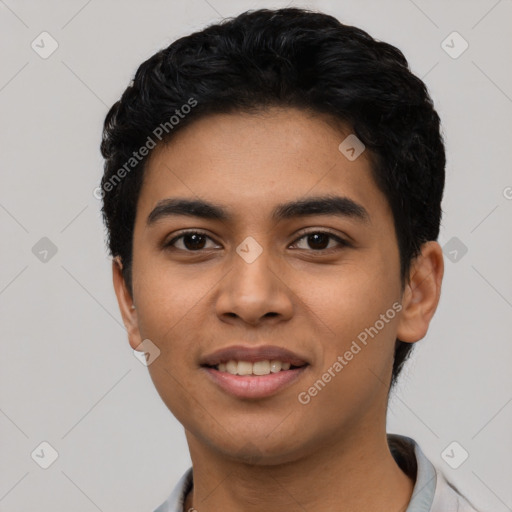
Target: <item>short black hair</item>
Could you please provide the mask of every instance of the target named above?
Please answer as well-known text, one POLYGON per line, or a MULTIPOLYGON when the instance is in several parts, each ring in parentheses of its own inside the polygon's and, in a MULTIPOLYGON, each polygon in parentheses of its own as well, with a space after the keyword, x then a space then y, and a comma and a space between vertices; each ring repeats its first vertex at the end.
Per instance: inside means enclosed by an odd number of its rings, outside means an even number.
MULTIPOLYGON (((424 82, 412 73, 402 52, 390 44, 376 40, 359 28, 343 24, 331 15, 297 8, 251 10, 179 39, 141 64, 129 86, 107 114, 104 124, 101 152, 105 160, 104 173, 101 183, 102 208, 111 256, 120 256, 123 266, 123 275, 131 293, 131 267, 134 224, 147 156, 141 157, 136 151, 155 139, 167 143, 176 132, 199 118, 216 113, 253 112, 273 107, 297 108, 325 115, 349 128, 365 145, 371 160, 372 174, 378 187, 386 197, 392 210, 400 255, 400 275, 404 286, 413 259, 419 254, 422 244, 438 237, 442 212, 441 207, 445 176, 445 153, 439 118, 424 82)), ((394 385, 413 345, 397 339, 390 389, 394 385)))

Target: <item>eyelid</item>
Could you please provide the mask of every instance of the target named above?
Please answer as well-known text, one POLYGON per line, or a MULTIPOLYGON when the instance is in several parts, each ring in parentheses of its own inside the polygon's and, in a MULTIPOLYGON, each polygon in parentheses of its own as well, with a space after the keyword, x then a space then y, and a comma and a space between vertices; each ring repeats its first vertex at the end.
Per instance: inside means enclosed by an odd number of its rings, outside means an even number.
MULTIPOLYGON (((189 235, 194 234, 202 235, 211 240, 218 245, 219 245, 217 241, 211 236, 206 232, 198 228, 199 229, 186 229, 174 234, 171 239, 167 241, 166 238, 162 244, 162 248, 166 249, 167 248, 174 248, 173 243, 185 236, 189 235)), ((194 251, 189 251, 178 249, 186 252, 199 252, 202 250, 194 251)))
MULTIPOLYGON (((296 239, 291 243, 295 244, 300 240, 305 237, 311 234, 325 234, 337 241, 339 245, 343 246, 352 247, 352 243, 347 238, 335 233, 327 228, 319 228, 306 228, 296 233, 296 239)), ((334 248, 315 250, 311 249, 311 252, 322 253, 322 252, 326 253, 331 250, 336 249, 335 246, 334 248)))
MULTIPOLYGON (((332 231, 327 228, 305 228, 295 234, 295 238, 291 245, 295 244, 302 239, 311 234, 325 234, 334 239, 342 247, 350 247, 353 245, 347 239, 332 231)), ((168 241, 164 241, 162 245, 163 248, 175 248, 173 245, 176 241, 187 235, 194 234, 202 235, 209 239, 218 245, 218 242, 206 232, 200 229, 188 229, 177 233, 168 241)), ((310 252, 321 253, 325 253, 338 248, 334 247, 326 249, 321 249, 317 250, 311 249, 310 252)), ((200 249, 196 251, 181 249, 176 249, 184 252, 197 253, 209 249, 200 249)))

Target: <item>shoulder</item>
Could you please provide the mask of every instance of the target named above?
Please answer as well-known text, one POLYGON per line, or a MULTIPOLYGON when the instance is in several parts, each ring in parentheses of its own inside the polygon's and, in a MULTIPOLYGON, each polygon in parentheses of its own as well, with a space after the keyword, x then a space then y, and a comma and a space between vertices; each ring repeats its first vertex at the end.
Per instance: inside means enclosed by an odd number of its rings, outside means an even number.
POLYGON ((182 512, 183 510, 185 499, 187 494, 193 486, 193 473, 192 468, 189 468, 178 481, 167 500, 158 507, 154 512, 182 512))
POLYGON ((388 442, 391 452, 397 463, 405 473, 415 480, 412 498, 405 512, 479 512, 461 492, 448 480, 440 469, 432 464, 415 440, 406 436, 394 434, 388 434, 388 442))
POLYGON ((447 480, 440 470, 436 467, 437 478, 435 495, 432 505, 431 512, 479 512, 470 502, 452 483, 447 480))

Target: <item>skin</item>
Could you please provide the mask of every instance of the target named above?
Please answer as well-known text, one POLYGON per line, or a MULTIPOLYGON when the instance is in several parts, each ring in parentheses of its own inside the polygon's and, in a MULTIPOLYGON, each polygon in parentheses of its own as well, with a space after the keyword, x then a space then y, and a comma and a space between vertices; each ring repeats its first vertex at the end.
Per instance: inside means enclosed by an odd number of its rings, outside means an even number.
POLYGON ((137 208, 133 245, 133 297, 125 285, 118 257, 113 262, 113 282, 131 347, 135 349, 148 338, 162 351, 148 369, 160 397, 184 427, 194 468, 194 489, 187 497, 185 510, 238 512, 295 510, 404 511, 411 497, 414 483, 401 471, 390 453, 386 438, 386 413, 395 339, 413 343, 424 337, 439 300, 443 270, 442 250, 437 242, 427 242, 412 265, 408 281, 402 288, 397 241, 390 206, 372 179, 367 151, 351 162, 337 148, 351 130, 342 131, 326 118, 299 110, 274 108, 258 114, 217 114, 196 121, 177 133, 168 145, 159 146, 151 153, 137 208), (216 387, 199 366, 201 356, 235 344, 254 346, 269 344, 287 348, 306 358, 310 364, 299 380, 273 396, 262 399, 238 399, 216 387), (369 222, 333 215, 312 215, 275 222, 270 215, 277 203, 335 193, 361 204, 369 214, 369 222), (160 200, 172 197, 199 198, 223 205, 234 217, 228 222, 183 216, 163 218, 148 227, 147 217, 160 200), (305 406, 296 399, 327 371, 365 328, 372 326, 397 301, 402 310, 305 406), (177 240, 174 251, 161 245, 192 227, 208 234, 202 250, 195 252, 190 238, 177 240), (236 253, 236 247, 249 235, 262 246, 263 253, 250 265, 236 253), (327 239, 321 249, 301 233, 306 227, 309 234, 328 231, 352 244, 342 247, 333 239, 327 239))

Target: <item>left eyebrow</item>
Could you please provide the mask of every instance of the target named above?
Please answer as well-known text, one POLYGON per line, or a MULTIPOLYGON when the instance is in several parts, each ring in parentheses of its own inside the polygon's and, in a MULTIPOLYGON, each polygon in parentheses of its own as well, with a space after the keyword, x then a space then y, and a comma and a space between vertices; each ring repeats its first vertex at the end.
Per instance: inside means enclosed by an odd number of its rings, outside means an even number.
POLYGON ((310 197, 300 200, 298 200, 283 204, 277 206, 273 213, 273 219, 278 220, 287 219, 296 217, 318 215, 334 215, 351 218, 366 223, 370 223, 370 216, 368 212, 362 205, 347 197, 337 196, 320 196, 318 197, 310 197))
MULTIPOLYGON (((354 219, 364 223, 370 223, 370 216, 368 212, 362 205, 347 197, 337 196, 320 196, 316 197, 310 197, 277 205, 272 214, 272 219, 276 221, 305 216, 322 215, 326 216, 331 215, 354 219)), ((192 200, 184 198, 168 198, 158 202, 156 206, 149 215, 146 222, 148 226, 165 217, 180 216, 196 217, 213 220, 229 221, 233 218, 224 207, 213 203, 201 200, 192 200)))

